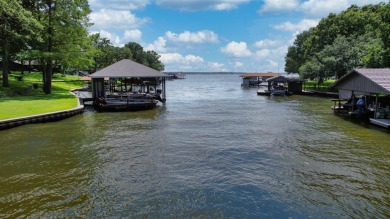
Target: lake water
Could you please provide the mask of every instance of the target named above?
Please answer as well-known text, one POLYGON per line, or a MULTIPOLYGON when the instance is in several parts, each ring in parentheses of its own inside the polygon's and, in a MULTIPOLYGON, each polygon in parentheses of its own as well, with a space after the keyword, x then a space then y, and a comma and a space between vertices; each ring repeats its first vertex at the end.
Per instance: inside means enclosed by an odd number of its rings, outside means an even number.
POLYGON ((99 113, 89 110, 82 114, 59 122, 27 125, 0 132, 0 218, 67 218, 71 217, 108 218, 137 217, 158 218, 390 218, 390 134, 387 130, 346 120, 332 114, 330 107, 333 103, 329 99, 304 96, 276 97, 257 96, 256 88, 248 89, 240 87, 241 79, 237 74, 188 75, 186 80, 167 81, 167 104, 150 111, 99 113))

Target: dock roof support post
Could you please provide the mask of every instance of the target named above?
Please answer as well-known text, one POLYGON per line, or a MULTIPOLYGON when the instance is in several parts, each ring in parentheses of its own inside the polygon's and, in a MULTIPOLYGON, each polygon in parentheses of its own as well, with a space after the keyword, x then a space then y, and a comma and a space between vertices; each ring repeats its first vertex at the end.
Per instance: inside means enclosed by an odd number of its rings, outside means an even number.
POLYGON ((165 88, 166 79, 164 76, 162 79, 163 96, 163 99, 166 99, 166 86, 165 88))
POLYGON ((104 79, 105 78, 92 78, 92 96, 95 100, 99 98, 100 97, 105 97, 104 79))
POLYGON ((376 94, 375 105, 374 117, 376 120, 377 116, 378 104, 378 94, 376 94))
POLYGON ((350 112, 353 112, 355 108, 355 97, 353 89, 352 91, 352 109, 351 107, 350 112))

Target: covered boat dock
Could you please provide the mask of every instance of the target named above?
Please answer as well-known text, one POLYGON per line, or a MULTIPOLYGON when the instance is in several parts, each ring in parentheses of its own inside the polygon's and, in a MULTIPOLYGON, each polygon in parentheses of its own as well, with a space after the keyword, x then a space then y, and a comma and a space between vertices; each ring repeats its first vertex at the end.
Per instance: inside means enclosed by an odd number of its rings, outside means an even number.
MULTIPOLYGON (((243 82, 241 86, 246 87, 258 87, 263 85, 262 83, 266 82, 267 79, 278 76, 280 74, 276 73, 269 72, 267 73, 245 73, 240 75, 240 76, 243 80, 243 82)), ((265 83, 264 85, 266 85, 265 83)))
POLYGON ((101 109, 148 109, 154 107, 158 101, 165 102, 166 98, 166 79, 169 75, 156 70, 128 59, 124 59, 96 72, 90 76, 92 80, 92 96, 95 106, 97 106, 101 109))
POLYGON ((364 114, 368 116, 369 120, 372 124, 378 125, 386 128, 390 128, 390 68, 362 68, 360 69, 355 69, 342 77, 333 84, 333 87, 339 89, 339 100, 334 100, 336 104, 332 107, 335 113, 342 111, 348 111, 349 115, 359 115, 359 112, 355 111, 356 107, 356 99, 360 96, 365 96, 364 114), (346 103, 342 103, 343 101, 347 101, 346 103))
POLYGON ((266 90, 258 90, 257 94, 260 95, 283 95, 300 94, 302 93, 303 83, 306 81, 296 78, 288 78, 284 76, 277 76, 266 79, 267 85, 266 84, 267 88, 266 90))

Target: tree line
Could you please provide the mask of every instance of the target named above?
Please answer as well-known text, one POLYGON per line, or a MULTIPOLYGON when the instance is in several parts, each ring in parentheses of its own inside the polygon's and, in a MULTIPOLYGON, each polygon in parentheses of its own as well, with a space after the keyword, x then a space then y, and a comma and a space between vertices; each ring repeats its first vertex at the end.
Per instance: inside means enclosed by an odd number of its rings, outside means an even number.
POLYGON ((288 73, 299 73, 301 78, 308 79, 318 79, 319 83, 325 78, 339 78, 353 69, 357 67, 368 68, 381 68, 390 66, 390 4, 381 3, 374 5, 371 4, 360 7, 353 5, 346 10, 338 14, 331 13, 329 16, 321 20, 317 26, 298 34, 292 46, 289 47, 285 59, 285 71, 288 73))
POLYGON ((91 26, 88 16, 91 12, 88 2, 88 0, 0 0, 0 53, 2 64, 2 86, 9 87, 10 62, 15 61, 25 62, 33 60, 40 64, 42 71, 43 91, 46 95, 51 93, 51 85, 54 66, 61 66, 62 72, 67 72, 74 71, 78 69, 91 69, 94 71, 112 64, 122 59, 130 59, 160 71, 164 71, 164 66, 159 59, 160 55, 153 51, 144 51, 143 47, 137 43, 133 42, 129 42, 123 47, 116 47, 107 39, 101 38, 99 34, 90 35, 87 28, 91 26))

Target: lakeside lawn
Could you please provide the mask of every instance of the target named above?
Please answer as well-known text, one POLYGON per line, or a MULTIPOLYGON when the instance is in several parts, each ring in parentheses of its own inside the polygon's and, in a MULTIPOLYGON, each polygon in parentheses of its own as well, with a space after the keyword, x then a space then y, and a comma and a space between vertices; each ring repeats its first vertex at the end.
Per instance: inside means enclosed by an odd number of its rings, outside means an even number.
POLYGON ((77 81, 80 77, 76 76, 68 76, 70 75, 63 76, 59 74, 53 75, 52 90, 52 94, 47 95, 43 94, 42 87, 42 73, 25 73, 22 75, 19 73, 12 73, 9 78, 10 86, 7 88, 0 86, 0 120, 9 119, 26 116, 52 112, 70 109, 77 107, 78 98, 70 93, 70 90, 77 88, 82 87, 83 82, 77 81), (19 81, 18 77, 23 76, 23 79, 19 81))
POLYGON ((338 92, 336 91, 338 90, 332 90, 331 91, 330 86, 336 82, 336 80, 332 79, 328 80, 324 80, 324 82, 318 86, 317 81, 315 80, 310 80, 306 81, 304 85, 304 89, 309 90, 326 91, 338 92))

